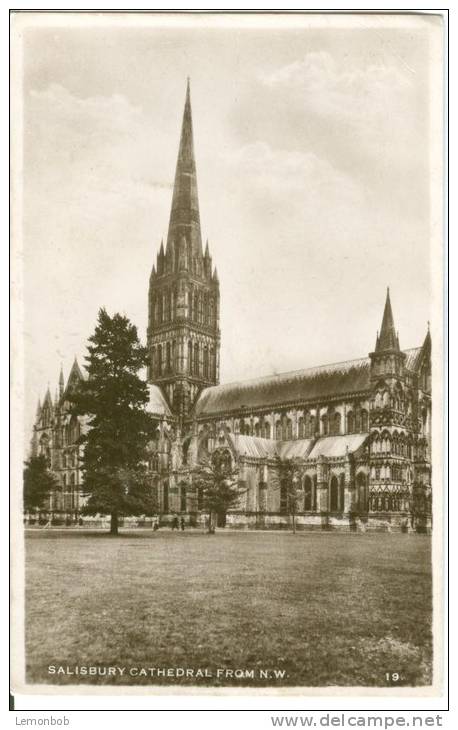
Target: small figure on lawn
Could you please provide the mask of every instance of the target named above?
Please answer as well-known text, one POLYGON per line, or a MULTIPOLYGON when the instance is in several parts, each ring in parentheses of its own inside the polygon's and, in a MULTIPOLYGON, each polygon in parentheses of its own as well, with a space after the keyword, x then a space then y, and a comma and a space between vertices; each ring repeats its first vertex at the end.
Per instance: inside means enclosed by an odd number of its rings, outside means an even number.
POLYGON ((177 530, 179 529, 179 525, 178 516, 175 516, 172 521, 172 532, 175 528, 177 530))
POLYGON ((181 517, 180 526, 181 524, 181 530, 184 531, 185 529, 185 522, 184 517, 181 517))

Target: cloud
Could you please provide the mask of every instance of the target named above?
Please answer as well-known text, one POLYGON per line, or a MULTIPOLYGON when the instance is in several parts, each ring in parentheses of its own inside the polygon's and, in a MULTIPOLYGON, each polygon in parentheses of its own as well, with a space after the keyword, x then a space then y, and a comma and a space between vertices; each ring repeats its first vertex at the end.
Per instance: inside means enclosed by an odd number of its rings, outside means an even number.
POLYGON ((258 187, 264 194, 268 192, 276 197, 287 198, 290 202, 294 202, 291 196, 298 194, 307 194, 308 198, 318 196, 320 200, 325 201, 326 195, 335 194, 336 198, 348 201, 360 196, 360 190, 350 176, 338 170, 328 161, 321 158, 312 151, 300 152, 302 151, 275 148, 262 140, 241 147, 228 158, 237 174, 249 180, 249 188, 258 187))
POLYGON ((233 123, 240 145, 263 143, 277 149, 303 156, 301 164, 313 166, 316 159, 321 161, 319 167, 335 178, 338 171, 346 178, 350 178, 382 207, 390 207, 389 215, 422 216, 427 207, 428 125, 424 84, 419 83, 419 78, 394 56, 377 63, 360 63, 335 57, 326 51, 313 51, 290 63, 269 70, 254 79, 249 94, 241 103, 233 123))
POLYGON ((147 139, 152 125, 140 106, 133 105, 126 97, 118 93, 107 96, 77 97, 60 84, 52 84, 42 90, 31 89, 27 106, 27 130, 33 130, 26 139, 26 151, 28 156, 30 173, 41 176, 41 185, 63 185, 67 194, 79 189, 117 193, 121 187, 124 195, 128 194, 128 187, 132 186, 135 195, 141 194, 141 187, 147 195, 149 189, 170 187, 169 171, 164 160, 157 153, 153 154, 147 139), (157 175, 152 177, 151 170, 157 170, 157 175))

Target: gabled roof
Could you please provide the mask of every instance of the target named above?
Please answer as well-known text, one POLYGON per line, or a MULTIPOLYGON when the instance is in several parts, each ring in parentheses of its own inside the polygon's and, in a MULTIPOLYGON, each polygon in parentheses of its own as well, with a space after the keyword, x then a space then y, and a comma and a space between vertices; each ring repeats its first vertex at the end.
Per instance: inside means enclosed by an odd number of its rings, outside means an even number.
POLYGON ((320 456, 335 458, 345 456, 346 452, 352 453, 358 450, 364 443, 368 437, 368 432, 361 434, 353 434, 324 437, 319 439, 315 444, 309 455, 309 459, 314 459, 320 456))
POLYGON ((278 456, 278 441, 257 437, 242 435, 235 435, 231 433, 227 433, 227 438, 236 453, 241 456, 263 459, 268 458, 274 458, 278 456))
POLYGON ((404 351, 405 356, 406 354, 405 366, 407 369, 415 373, 417 369, 420 362, 423 348, 419 347, 410 349, 404 351))
POLYGON ((315 441, 311 439, 303 439, 280 441, 244 435, 236 435, 229 433, 227 437, 235 453, 240 456, 257 459, 272 459, 279 458, 283 460, 290 459, 315 459, 320 456, 331 458, 337 458, 345 456, 347 452, 352 453, 358 450, 364 443, 368 437, 368 433, 325 437, 320 438, 315 441))
MULTIPOLYGON (((269 376, 210 387, 203 390, 195 404, 195 417, 200 418, 232 413, 248 412, 256 410, 273 408, 298 402, 310 402, 312 406, 317 401, 327 397, 342 397, 370 390, 370 358, 352 360, 269 376)), ((405 351, 407 369, 415 371, 423 348, 414 348, 405 351)))
POLYGON ((287 459, 308 458, 314 443, 314 439, 300 439, 296 440, 282 441, 277 442, 279 445, 278 450, 280 458, 287 459))
POLYGON ((160 417, 163 416, 171 416, 171 411, 161 390, 158 385, 148 384, 149 400, 146 408, 147 412, 160 417))
POLYGON ((221 413, 234 412, 244 409, 250 410, 308 400, 312 401, 328 396, 349 394, 367 390, 370 383, 370 358, 361 359, 343 362, 249 380, 211 387, 203 390, 196 404, 195 413, 197 417, 221 413))

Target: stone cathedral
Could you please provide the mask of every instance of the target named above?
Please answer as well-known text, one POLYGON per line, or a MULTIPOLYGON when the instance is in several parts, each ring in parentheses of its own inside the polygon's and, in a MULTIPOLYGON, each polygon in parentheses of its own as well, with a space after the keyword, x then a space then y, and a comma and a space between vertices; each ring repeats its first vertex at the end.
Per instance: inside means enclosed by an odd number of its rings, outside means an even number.
MULTIPOLYGON (((147 345, 150 355, 147 377, 150 397, 148 409, 156 425, 156 438, 150 445, 151 485, 157 491, 160 523, 167 524, 177 514, 192 526, 202 522, 199 496, 193 491, 190 473, 197 463, 210 459, 215 450, 224 450, 230 457, 245 488, 237 508, 217 517, 219 526, 266 529, 288 527, 291 521, 288 497, 278 478, 279 463, 292 458, 302 464, 296 518, 298 529, 375 529, 430 530, 431 524, 431 342, 429 328, 421 347, 402 351, 396 329, 388 290, 375 346, 367 357, 229 384, 219 384, 220 333, 219 324, 220 297, 218 276, 207 244, 202 244, 190 95, 188 82, 166 245, 162 242, 149 280, 147 345)), ((45 453, 61 487, 51 495, 43 520, 56 524, 102 524, 105 518, 81 517, 80 510, 85 498, 79 466, 81 447, 76 443, 85 426, 81 419, 70 418, 68 395, 84 375, 75 361, 66 384, 61 371, 58 392, 53 400, 48 388, 43 404, 39 403, 32 441, 32 454, 45 453)), ((124 524, 151 524, 146 518, 129 518, 124 524)))

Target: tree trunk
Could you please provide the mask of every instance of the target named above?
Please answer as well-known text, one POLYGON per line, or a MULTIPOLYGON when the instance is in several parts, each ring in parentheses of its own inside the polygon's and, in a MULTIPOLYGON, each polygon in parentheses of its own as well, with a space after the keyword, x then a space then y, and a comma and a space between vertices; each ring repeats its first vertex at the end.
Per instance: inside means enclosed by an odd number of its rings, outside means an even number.
POLYGON ((118 513, 115 511, 111 513, 110 530, 110 534, 115 536, 118 535, 118 513))

